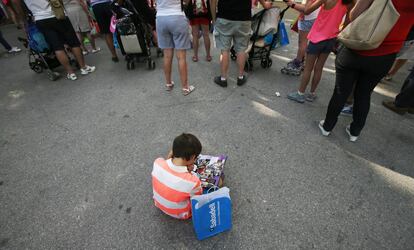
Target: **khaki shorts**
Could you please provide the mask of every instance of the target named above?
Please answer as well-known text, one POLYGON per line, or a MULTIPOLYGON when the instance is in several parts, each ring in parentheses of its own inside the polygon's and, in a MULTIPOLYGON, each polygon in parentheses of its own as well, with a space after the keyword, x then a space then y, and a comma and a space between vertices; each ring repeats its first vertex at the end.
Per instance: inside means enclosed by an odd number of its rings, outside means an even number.
POLYGON ((252 34, 251 25, 251 21, 234 21, 221 18, 218 18, 215 23, 214 32, 215 43, 215 47, 221 50, 230 50, 233 43, 234 48, 237 53, 246 51, 248 47, 250 37, 252 34))

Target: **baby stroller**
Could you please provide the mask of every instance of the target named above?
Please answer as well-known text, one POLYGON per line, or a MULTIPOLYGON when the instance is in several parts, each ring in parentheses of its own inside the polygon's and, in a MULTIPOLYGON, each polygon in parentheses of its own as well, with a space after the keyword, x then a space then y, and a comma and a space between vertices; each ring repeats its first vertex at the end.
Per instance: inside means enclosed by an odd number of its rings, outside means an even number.
MULTIPOLYGON (((254 32, 250 39, 250 42, 246 53, 248 53, 248 60, 246 61, 245 68, 246 71, 251 71, 253 68, 253 61, 261 61, 262 68, 270 68, 272 65, 272 60, 270 56, 271 51, 275 48, 279 38, 279 32, 278 32, 280 23, 283 19, 285 13, 289 8, 289 6, 282 10, 281 12, 279 8, 274 7, 268 10, 264 9, 253 15, 252 20, 252 29, 254 32), (266 41, 265 37, 269 37, 269 33, 271 37, 270 41, 266 41)), ((233 46, 230 50, 231 54, 231 59, 236 61, 237 57, 236 52, 233 46)))
POLYGON ((144 19, 129 0, 125 0, 123 6, 118 5, 115 0, 111 6, 112 10, 116 17, 116 26, 117 38, 122 54, 124 55, 127 62, 127 69, 131 70, 135 68, 135 62, 146 62, 148 69, 152 70, 155 69, 155 63, 152 58, 150 46, 151 40, 151 27, 145 23, 144 19))
MULTIPOLYGON (((43 35, 37 28, 34 23, 30 21, 25 28, 27 37, 27 39, 25 38, 19 37, 18 40, 23 43, 24 47, 28 48, 29 65, 32 70, 37 73, 41 73, 45 70, 50 81, 54 81, 58 79, 60 75, 58 72, 54 72, 53 69, 54 69, 61 65, 54 53, 50 49, 43 35)), ((69 59, 72 66, 79 68, 79 66, 75 59, 68 54, 69 59)))

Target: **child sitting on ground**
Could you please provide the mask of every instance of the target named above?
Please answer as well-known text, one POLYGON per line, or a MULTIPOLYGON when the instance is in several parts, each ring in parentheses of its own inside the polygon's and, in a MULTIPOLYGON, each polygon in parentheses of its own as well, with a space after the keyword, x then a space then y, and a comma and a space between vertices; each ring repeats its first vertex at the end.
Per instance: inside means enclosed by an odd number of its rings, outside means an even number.
POLYGON ((156 159, 153 166, 152 176, 153 192, 153 198, 156 206, 166 214, 178 219, 187 219, 191 217, 191 207, 190 196, 202 194, 201 182, 197 176, 191 173, 196 159, 201 152, 202 146, 199 140, 193 135, 184 133, 174 139, 172 149, 166 159, 160 158, 156 159))

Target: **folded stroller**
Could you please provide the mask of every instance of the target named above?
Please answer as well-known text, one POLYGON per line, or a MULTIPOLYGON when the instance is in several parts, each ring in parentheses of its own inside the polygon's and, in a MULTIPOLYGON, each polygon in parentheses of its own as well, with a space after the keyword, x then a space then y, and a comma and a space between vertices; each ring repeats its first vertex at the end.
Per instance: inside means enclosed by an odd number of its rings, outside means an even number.
POLYGON ((135 68, 135 62, 146 62, 148 69, 152 70, 155 69, 155 63, 152 58, 150 46, 152 33, 151 34, 152 28, 143 20, 145 20, 138 10, 133 5, 130 0, 125 0, 123 5, 121 6, 114 1, 111 6, 112 10, 116 17, 116 28, 117 38, 122 54, 124 55, 127 62, 127 69, 130 70, 135 68))
MULTIPOLYGON (((246 71, 251 71, 253 68, 253 61, 261 61, 262 68, 270 68, 272 65, 272 59, 270 58, 270 54, 273 49, 275 49, 277 43, 279 39, 279 27, 280 23, 283 19, 285 12, 290 8, 287 7, 281 11, 279 8, 274 7, 270 9, 264 9, 259 11, 253 15, 252 20, 252 26, 253 34, 250 39, 250 43, 246 52, 248 55, 248 60, 246 61, 245 68, 246 71), (266 41, 265 37, 269 37, 269 34, 271 38, 270 41, 266 41)), ((236 60, 237 56, 236 52, 233 46, 230 51, 232 60, 236 60)))

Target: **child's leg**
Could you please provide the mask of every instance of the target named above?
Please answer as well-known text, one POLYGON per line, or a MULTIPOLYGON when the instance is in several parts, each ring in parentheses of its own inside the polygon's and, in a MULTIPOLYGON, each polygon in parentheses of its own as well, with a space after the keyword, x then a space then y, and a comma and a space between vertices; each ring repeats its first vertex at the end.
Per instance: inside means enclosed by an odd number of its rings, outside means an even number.
POLYGON ((318 55, 311 54, 307 53, 306 55, 305 68, 301 79, 301 83, 298 90, 299 92, 304 93, 309 82, 314 66, 316 61, 318 57, 318 55))
POLYGON ((194 62, 198 61, 198 56, 199 38, 199 29, 200 31, 199 25, 192 25, 192 29, 193 43, 193 54, 194 54, 192 59, 194 62))
POLYGON ((323 53, 319 55, 314 66, 312 82, 310 93, 314 93, 320 81, 324 65, 329 55, 328 53, 323 53))
POLYGON ((82 33, 85 35, 86 35, 86 36, 90 42, 91 46, 93 50, 96 50, 95 38, 92 36, 90 32, 84 32, 86 33, 82 33))

